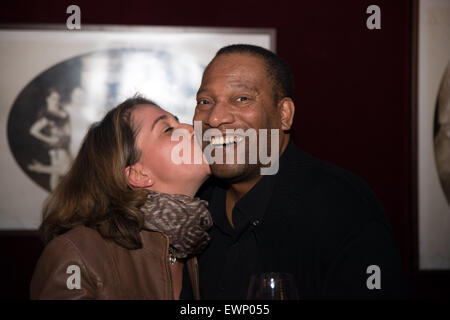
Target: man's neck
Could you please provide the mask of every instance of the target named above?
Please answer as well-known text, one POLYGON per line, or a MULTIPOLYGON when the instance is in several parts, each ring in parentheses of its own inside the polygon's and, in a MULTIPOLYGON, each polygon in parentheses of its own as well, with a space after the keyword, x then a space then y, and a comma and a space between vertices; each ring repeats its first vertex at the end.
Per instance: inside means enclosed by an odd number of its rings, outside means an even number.
POLYGON ((234 227, 232 219, 232 212, 236 203, 251 190, 262 177, 260 174, 252 179, 233 184, 231 184, 227 191, 226 196, 226 209, 227 217, 231 225, 234 227))
MULTIPOLYGON (((231 226, 235 227, 232 220, 232 214, 235 204, 243 197, 261 180, 262 176, 260 174, 255 176, 250 179, 236 183, 231 183, 227 191, 226 196, 226 211, 227 217, 231 225, 231 226)), ((279 158, 283 154, 288 145, 290 138, 288 134, 286 139, 283 139, 281 149, 279 153, 279 158)))

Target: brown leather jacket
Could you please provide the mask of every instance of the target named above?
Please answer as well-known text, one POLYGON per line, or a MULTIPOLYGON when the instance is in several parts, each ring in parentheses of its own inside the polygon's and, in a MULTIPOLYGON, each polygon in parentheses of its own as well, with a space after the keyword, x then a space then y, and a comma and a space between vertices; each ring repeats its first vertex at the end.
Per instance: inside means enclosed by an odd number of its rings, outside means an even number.
MULTIPOLYGON (((38 262, 31 282, 30 293, 31 299, 161 299, 168 300, 173 299, 172 279, 168 252, 169 242, 167 237, 161 233, 148 231, 141 231, 143 248, 136 250, 128 250, 109 240, 105 240, 96 230, 85 227, 77 227, 53 239, 45 248, 38 262)), ((198 267, 196 258, 191 258, 186 263, 193 287, 196 288, 196 298, 199 299, 198 280, 198 267)))

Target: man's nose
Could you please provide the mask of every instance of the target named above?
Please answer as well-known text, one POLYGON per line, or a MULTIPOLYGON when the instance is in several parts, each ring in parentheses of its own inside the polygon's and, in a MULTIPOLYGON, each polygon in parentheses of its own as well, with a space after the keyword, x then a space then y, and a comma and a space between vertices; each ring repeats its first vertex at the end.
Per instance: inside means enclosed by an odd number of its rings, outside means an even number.
POLYGON ((218 128, 222 125, 229 124, 234 122, 234 117, 230 110, 229 105, 228 107, 227 103, 222 102, 218 102, 214 104, 214 106, 210 109, 207 120, 207 125, 208 125, 213 128, 218 128))

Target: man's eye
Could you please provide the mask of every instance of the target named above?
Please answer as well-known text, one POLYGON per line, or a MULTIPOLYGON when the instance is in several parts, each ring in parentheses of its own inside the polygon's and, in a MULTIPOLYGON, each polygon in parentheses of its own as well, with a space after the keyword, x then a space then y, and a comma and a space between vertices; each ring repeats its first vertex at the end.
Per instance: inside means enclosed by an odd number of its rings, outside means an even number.
POLYGON ((169 127, 165 129, 164 132, 165 133, 170 131, 173 130, 173 127, 169 127))
POLYGON ((202 100, 198 100, 197 104, 209 104, 209 101, 205 99, 200 99, 202 100))
POLYGON ((237 100, 239 102, 243 102, 248 100, 248 98, 246 97, 238 97, 237 100))

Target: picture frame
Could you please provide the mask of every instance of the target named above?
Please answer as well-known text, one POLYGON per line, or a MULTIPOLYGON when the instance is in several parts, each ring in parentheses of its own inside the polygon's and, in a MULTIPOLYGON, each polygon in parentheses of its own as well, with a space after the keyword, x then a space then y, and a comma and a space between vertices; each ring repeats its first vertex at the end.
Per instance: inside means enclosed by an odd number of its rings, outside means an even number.
POLYGON ((42 206, 49 193, 68 169, 89 126, 100 119, 111 108, 136 93, 141 94, 157 103, 179 117, 181 121, 191 123, 195 105, 195 94, 200 84, 203 70, 221 47, 238 43, 254 44, 275 51, 276 37, 275 29, 132 26, 100 25, 82 25, 80 30, 69 30, 63 25, 0 25, 0 67, 8 79, 0 84, 0 129, 3 133, 0 143, 0 165, 2 176, 0 195, 0 231, 27 230, 34 232, 40 224, 42 206), (48 111, 52 108, 61 109, 60 115, 48 111))
MULTIPOLYGON (((445 88, 444 98, 442 92, 450 76, 450 31, 450 3, 439 0, 426 1, 416 0, 413 4, 413 24, 411 82, 412 101, 411 144, 412 173, 411 206, 413 221, 413 270, 417 278, 416 285, 433 282, 433 278, 449 280, 450 270, 450 196, 445 172, 446 168, 442 164, 446 156, 446 150, 450 151, 450 144, 446 146, 446 140, 442 138, 448 117, 441 111, 445 109, 442 105, 444 100, 450 103, 450 96, 445 88)), ((448 84, 450 90, 450 80, 448 84)))

